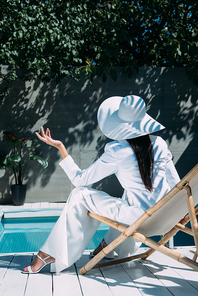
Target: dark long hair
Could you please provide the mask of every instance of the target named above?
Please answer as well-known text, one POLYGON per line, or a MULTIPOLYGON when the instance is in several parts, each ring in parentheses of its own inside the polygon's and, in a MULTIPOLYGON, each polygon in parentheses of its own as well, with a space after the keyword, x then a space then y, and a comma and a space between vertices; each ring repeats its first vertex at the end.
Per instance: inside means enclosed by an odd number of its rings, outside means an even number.
POLYGON ((131 139, 127 139, 128 144, 129 143, 133 150, 135 154, 137 160, 140 173, 143 182, 146 188, 150 191, 152 191, 153 187, 152 180, 153 182, 153 167, 154 161, 153 150, 153 146, 151 141, 149 135, 145 135, 143 136, 131 139))

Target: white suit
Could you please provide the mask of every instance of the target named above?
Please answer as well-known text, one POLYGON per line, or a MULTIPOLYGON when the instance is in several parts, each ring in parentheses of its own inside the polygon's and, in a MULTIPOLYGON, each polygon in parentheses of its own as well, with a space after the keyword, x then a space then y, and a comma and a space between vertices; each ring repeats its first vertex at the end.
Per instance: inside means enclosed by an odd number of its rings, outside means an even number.
MULTIPOLYGON (((122 141, 115 141, 108 143, 102 156, 88 168, 82 171, 75 163, 70 155, 60 162, 60 165, 76 188, 71 193, 64 209, 47 240, 40 250, 52 256, 56 259, 56 270, 58 272, 70 266, 80 258, 93 235, 97 229, 100 223, 87 215, 88 210, 92 212, 125 224, 130 225, 140 217, 143 213, 160 199, 180 180, 172 161, 172 156, 164 140, 160 137, 150 136, 153 145, 154 155, 154 164, 153 191, 149 192, 145 187, 143 183, 140 175, 136 158, 133 150, 126 140, 122 141), (124 189, 124 194, 122 199, 113 197, 104 192, 93 189, 85 186, 92 184, 112 174, 115 174, 124 189)), ((115 250, 119 256, 126 256, 133 253, 140 244, 131 238, 128 239, 115 250)), ((105 237, 107 244, 113 239, 119 235, 116 230, 109 230, 105 237)))

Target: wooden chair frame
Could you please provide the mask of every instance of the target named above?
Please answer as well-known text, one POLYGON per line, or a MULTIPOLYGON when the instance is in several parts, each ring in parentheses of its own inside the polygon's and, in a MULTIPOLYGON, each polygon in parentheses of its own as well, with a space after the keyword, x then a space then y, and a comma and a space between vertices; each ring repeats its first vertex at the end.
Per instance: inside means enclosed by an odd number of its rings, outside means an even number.
POLYGON ((198 163, 179 183, 160 200, 143 214, 138 220, 128 227, 112 220, 89 212, 88 213, 89 216, 114 228, 122 233, 113 241, 103 249, 92 259, 85 265, 80 269, 80 273, 83 274, 87 273, 90 269, 103 267, 121 263, 126 262, 140 258, 144 260, 148 258, 152 254, 156 251, 158 251, 190 267, 198 271, 198 264, 196 260, 198 256, 198 221, 197 223, 198 205, 195 208, 192 194, 191 187, 189 183, 198 173, 198 163), (150 238, 137 231, 140 226, 146 221, 156 212, 161 208, 177 194, 180 190, 184 190, 188 209, 188 214, 171 229, 159 242, 156 242, 150 238), (113 250, 130 236, 150 247, 150 249, 145 252, 141 254, 125 258, 97 264, 100 261, 110 252, 113 250), (193 236, 195 244, 196 250, 193 259, 191 259, 179 253, 174 250, 164 246, 168 240, 178 232, 180 230, 193 236), (190 220, 191 228, 185 226, 190 220))

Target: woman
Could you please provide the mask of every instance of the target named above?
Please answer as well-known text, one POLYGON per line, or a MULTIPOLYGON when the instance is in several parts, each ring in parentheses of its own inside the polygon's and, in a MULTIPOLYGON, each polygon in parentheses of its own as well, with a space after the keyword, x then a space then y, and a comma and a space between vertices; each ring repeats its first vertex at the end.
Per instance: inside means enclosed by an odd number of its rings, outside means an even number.
MULTIPOLYGON (((105 151, 101 157, 89 167, 83 171, 76 165, 74 161, 68 153, 62 142, 52 139, 48 128, 45 133, 41 127, 41 136, 37 133, 38 138, 47 144, 55 147, 60 151, 63 160, 59 163, 71 181, 76 187, 71 193, 64 209, 48 238, 42 247, 31 266, 24 268, 24 273, 38 273, 45 265, 50 264, 54 271, 58 272, 70 266, 79 259, 100 223, 87 215, 88 211, 101 215, 116 221, 129 225, 138 219, 143 213, 160 199, 180 180, 172 161, 172 156, 165 142, 162 138, 148 135, 164 128, 163 126, 147 114, 145 110, 145 102, 141 97, 129 95, 125 97, 113 97, 109 98, 102 103, 98 111, 98 121, 101 131, 109 138, 114 140, 106 145, 105 151), (86 186, 96 182, 114 173, 124 189, 124 193, 122 198, 115 198, 102 191, 95 190, 86 186)), ((115 249, 120 257, 130 255, 137 250, 140 244, 131 237, 115 249)), ((92 255, 97 253, 113 239, 118 235, 115 229, 110 229, 101 243, 92 255)))

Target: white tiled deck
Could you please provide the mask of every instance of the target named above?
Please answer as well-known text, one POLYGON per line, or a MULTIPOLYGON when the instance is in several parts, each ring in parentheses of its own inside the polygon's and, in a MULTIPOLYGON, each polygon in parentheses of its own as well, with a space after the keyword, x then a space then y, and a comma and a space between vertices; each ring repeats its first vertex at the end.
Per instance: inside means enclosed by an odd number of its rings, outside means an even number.
MULTIPOLYGON (((138 260, 128 263, 92 270, 86 275, 80 275, 79 270, 89 259, 89 254, 86 250, 82 257, 73 266, 59 274, 50 274, 48 266, 42 273, 33 275, 25 275, 21 273, 23 267, 29 265, 33 259, 34 254, 7 254, 9 255, 0 254, 0 296, 29 296, 33 295, 40 296, 98 296, 132 296, 150 295, 161 296, 193 296, 198 295, 198 272, 168 257, 156 252, 145 262, 138 260)), ((26 204, 21 207, 1 206, 0 211, 9 217, 19 217, 27 215, 36 216, 46 213, 46 209, 49 209, 50 213, 56 215, 61 212, 64 204, 36 203, 38 204, 26 204)), ((191 248, 183 247, 179 251, 189 257, 193 256, 189 251, 191 248)), ((143 252, 143 247, 138 250, 143 252)))
MULTIPOLYGON (((61 296, 65 295, 72 296, 125 296, 131 295, 136 296, 146 295, 167 296, 193 296, 198 295, 198 272, 191 269, 174 260, 158 253, 154 253, 148 261, 144 262, 137 260, 130 263, 126 263, 114 266, 91 270, 87 275, 79 275, 79 269, 83 264, 89 260, 89 256, 86 251, 81 259, 77 261, 75 265, 64 271, 59 274, 50 274, 48 266, 41 274, 25 275, 21 273, 22 268, 30 264, 34 254, 10 255, 0 255, 0 296, 7 296, 61 296)), ((188 248, 182 248, 181 252, 189 255, 188 248)))

